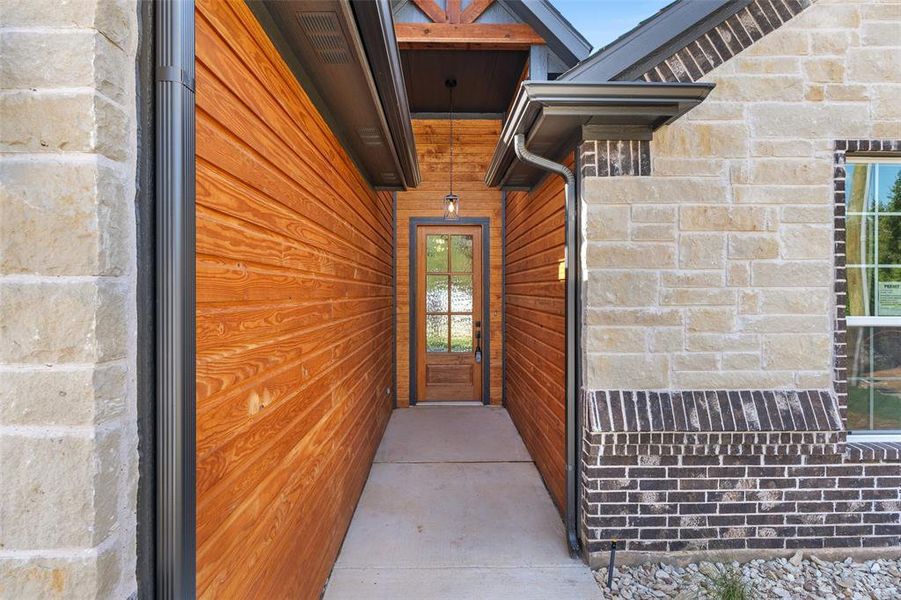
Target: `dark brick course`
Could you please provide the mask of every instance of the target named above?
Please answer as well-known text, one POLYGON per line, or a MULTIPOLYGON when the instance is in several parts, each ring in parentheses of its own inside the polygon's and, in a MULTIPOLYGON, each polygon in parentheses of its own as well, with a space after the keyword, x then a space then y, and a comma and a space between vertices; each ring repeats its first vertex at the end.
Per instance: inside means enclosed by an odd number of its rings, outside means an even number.
POLYGON ((754 0, 749 5, 700 35, 685 46, 652 67, 638 78, 650 82, 695 82, 727 60, 769 33, 780 27, 810 5, 810 0, 754 0))
POLYGON ((581 175, 583 177, 634 176, 651 174, 650 140, 589 140, 582 143, 579 150, 581 175))
POLYGON ((751 549, 760 551, 805 548, 856 548, 901 545, 901 444, 847 442, 838 417, 836 394, 824 391, 794 392, 755 390, 744 392, 722 391, 686 391, 675 393, 632 391, 584 392, 582 400, 583 436, 581 479, 585 490, 581 503, 583 540, 589 552, 604 552, 615 538, 620 549, 650 551, 751 549), (702 418, 715 405, 733 412, 739 407, 746 419, 728 422, 732 430, 723 431, 724 421, 702 418), (779 419, 754 419, 770 404, 780 406, 779 419), (698 415, 698 420, 672 418, 676 410, 698 415))

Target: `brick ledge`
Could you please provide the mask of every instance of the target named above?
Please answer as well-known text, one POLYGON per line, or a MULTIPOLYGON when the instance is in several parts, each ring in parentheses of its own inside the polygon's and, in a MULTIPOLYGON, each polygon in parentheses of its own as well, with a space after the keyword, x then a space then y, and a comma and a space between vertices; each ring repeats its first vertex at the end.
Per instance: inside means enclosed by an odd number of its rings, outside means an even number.
POLYGON ((584 420, 583 426, 590 433, 684 432, 688 433, 765 432, 843 432, 836 396, 833 392, 821 390, 795 391, 771 390, 701 390, 660 392, 637 390, 583 390, 582 395, 584 420))

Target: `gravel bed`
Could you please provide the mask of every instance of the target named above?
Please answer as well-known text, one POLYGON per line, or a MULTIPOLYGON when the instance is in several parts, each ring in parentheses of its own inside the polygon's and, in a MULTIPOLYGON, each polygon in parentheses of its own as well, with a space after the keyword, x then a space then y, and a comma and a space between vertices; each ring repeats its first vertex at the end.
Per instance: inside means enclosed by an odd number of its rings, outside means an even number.
POLYGON ((901 600, 901 560, 880 559, 857 562, 850 557, 843 561, 826 561, 798 552, 791 557, 768 560, 757 559, 746 563, 724 563, 702 562, 682 567, 653 563, 615 568, 612 590, 606 588, 607 568, 602 568, 595 572, 595 577, 602 590, 602 598, 621 598, 627 600, 639 600, 665 598, 679 600, 716 599, 714 581, 728 570, 740 575, 753 598, 763 600, 775 599, 858 600, 901 600))

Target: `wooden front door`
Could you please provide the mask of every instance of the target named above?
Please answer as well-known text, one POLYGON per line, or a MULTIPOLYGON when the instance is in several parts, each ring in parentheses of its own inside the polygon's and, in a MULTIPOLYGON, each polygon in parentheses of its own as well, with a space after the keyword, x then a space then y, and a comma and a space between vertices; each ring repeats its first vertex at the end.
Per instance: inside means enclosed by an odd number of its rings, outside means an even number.
POLYGON ((417 230, 416 317, 417 354, 416 371, 417 401, 482 401, 482 368, 487 356, 481 356, 483 323, 482 306, 482 251, 481 228, 477 226, 419 226, 417 230))

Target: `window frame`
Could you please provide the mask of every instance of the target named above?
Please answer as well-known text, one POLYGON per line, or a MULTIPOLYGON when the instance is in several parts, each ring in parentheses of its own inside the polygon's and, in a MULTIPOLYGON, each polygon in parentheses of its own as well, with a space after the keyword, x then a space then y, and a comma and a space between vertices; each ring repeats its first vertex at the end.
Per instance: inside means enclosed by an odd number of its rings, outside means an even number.
MULTIPOLYGON (((850 328, 868 328, 901 327, 901 316, 852 316, 845 313, 845 334, 849 334, 850 328)), ((885 164, 894 164, 901 165, 901 154, 892 154, 857 152, 848 151, 844 158, 845 165, 866 164, 872 165, 885 164)), ((853 430, 848 428, 849 441, 901 441, 901 429, 863 429, 853 430)), ((874 246, 874 264, 856 264, 850 265, 846 263, 843 267, 846 274, 848 269, 860 267, 878 269, 882 267, 899 267, 895 265, 879 265, 878 252, 879 240, 877 227, 872 242, 874 246)), ((847 193, 849 188, 845 185, 842 194, 844 208, 843 217, 846 232, 848 216, 866 216, 878 214, 883 214, 878 211, 851 212, 847 210, 848 202, 847 193)), ((850 376, 846 374, 845 380, 848 388, 848 398, 850 401, 850 389, 851 385, 850 376)), ((893 211, 884 214, 901 217, 901 212, 893 211)), ((872 406, 868 415, 872 427, 872 406)), ((846 169, 844 184, 848 182, 846 169)), ((847 311, 847 294, 846 296, 845 310, 847 311)), ((848 282, 847 274, 844 281, 848 282)), ((847 429, 847 415, 845 419, 847 429)))

